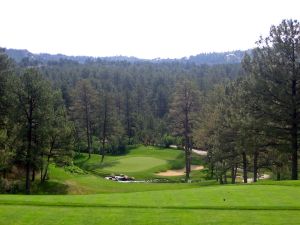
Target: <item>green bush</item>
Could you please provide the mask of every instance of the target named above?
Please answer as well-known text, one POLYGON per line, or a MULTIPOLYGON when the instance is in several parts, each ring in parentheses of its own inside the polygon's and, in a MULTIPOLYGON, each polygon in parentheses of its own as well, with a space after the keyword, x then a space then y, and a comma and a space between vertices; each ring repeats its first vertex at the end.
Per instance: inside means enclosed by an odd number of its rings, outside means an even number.
POLYGON ((82 174, 86 174, 86 172, 80 168, 74 165, 68 165, 70 166, 65 166, 64 169, 65 171, 71 173, 76 174, 80 174, 78 175, 82 174))

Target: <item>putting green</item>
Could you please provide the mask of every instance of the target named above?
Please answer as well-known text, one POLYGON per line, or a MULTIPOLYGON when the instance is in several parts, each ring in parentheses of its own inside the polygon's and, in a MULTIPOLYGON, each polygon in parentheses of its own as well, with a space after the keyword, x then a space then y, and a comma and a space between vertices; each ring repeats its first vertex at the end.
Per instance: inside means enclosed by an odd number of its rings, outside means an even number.
POLYGON ((118 160, 112 161, 109 162, 104 164, 103 168, 104 170, 113 172, 117 173, 134 172, 145 171, 155 167, 167 164, 167 161, 165 160, 152 157, 126 157, 128 158, 123 158, 118 160))

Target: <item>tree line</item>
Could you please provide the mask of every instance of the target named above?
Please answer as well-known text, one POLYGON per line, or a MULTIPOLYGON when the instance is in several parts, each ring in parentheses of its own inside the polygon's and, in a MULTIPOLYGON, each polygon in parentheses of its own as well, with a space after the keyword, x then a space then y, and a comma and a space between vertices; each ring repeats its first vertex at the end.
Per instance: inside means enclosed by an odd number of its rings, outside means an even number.
POLYGON ((26 191, 30 193, 30 182, 35 180, 36 173, 40 176, 40 182, 46 182, 49 164, 54 163, 58 165, 71 165, 74 154, 82 152, 99 154, 99 162, 105 161, 105 154, 124 154, 127 145, 138 144, 168 146, 173 143, 182 146, 185 152, 186 170, 186 181, 190 180, 191 149, 197 147, 208 151, 209 178, 216 178, 222 183, 227 183, 228 176, 233 184, 239 170, 243 170, 243 178, 245 183, 250 170, 256 182, 259 169, 264 168, 272 171, 278 179, 287 178, 298 179, 299 113, 300 62, 299 21, 285 20, 279 25, 271 27, 269 36, 258 41, 256 49, 245 55, 242 64, 199 65, 189 62, 130 62, 126 61, 88 60, 84 63, 62 59, 58 61, 37 62, 24 59, 18 63, 14 62, 1 49, 0 62, 0 108, 1 112, 0 123, 0 171, 2 175, 2 181, 13 179, 18 170, 19 177, 25 177, 26 191))
POLYGON ((238 169, 242 169, 244 182, 247 182, 248 171, 252 171, 254 182, 258 180, 258 170, 263 169, 272 171, 278 181, 283 178, 297 180, 298 175, 299 123, 300 89, 300 26, 298 21, 292 20, 283 20, 281 24, 271 27, 269 35, 265 38, 261 37, 257 43, 257 47, 252 51, 251 55, 245 54, 242 64, 246 76, 231 81, 225 85, 218 85, 214 87, 214 91, 209 93, 204 102, 205 107, 201 115, 203 125, 195 134, 199 139, 199 146, 204 146, 208 151, 208 161, 210 165, 211 175, 217 178, 222 183, 227 182, 227 175, 230 174, 231 182, 234 183, 238 169))

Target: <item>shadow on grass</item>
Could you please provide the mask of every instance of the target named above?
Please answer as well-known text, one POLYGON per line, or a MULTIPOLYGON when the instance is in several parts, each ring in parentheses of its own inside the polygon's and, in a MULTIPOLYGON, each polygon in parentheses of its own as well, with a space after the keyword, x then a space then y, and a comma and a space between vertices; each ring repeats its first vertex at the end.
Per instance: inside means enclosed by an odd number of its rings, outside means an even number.
POLYGON ((39 183, 33 186, 32 194, 38 194, 42 195, 47 194, 54 194, 52 195, 59 194, 67 194, 68 192, 68 185, 59 182, 53 181, 46 181, 46 182, 41 184, 39 183))

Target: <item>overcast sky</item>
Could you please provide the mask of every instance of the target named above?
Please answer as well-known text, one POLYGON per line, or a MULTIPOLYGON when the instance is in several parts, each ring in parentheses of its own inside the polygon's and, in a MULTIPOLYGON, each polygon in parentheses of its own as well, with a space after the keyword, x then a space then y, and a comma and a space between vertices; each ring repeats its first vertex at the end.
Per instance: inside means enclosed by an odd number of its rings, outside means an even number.
POLYGON ((35 53, 45 52, 50 53, 61 53, 69 55, 108 56, 120 55, 133 56, 144 58, 178 58, 205 52, 217 52, 253 48, 260 35, 266 36, 272 23, 276 25, 286 18, 300 19, 300 0, 286 0, 282 1, 272 0, 25 0, 0 0, 0 47, 26 49, 35 53))

